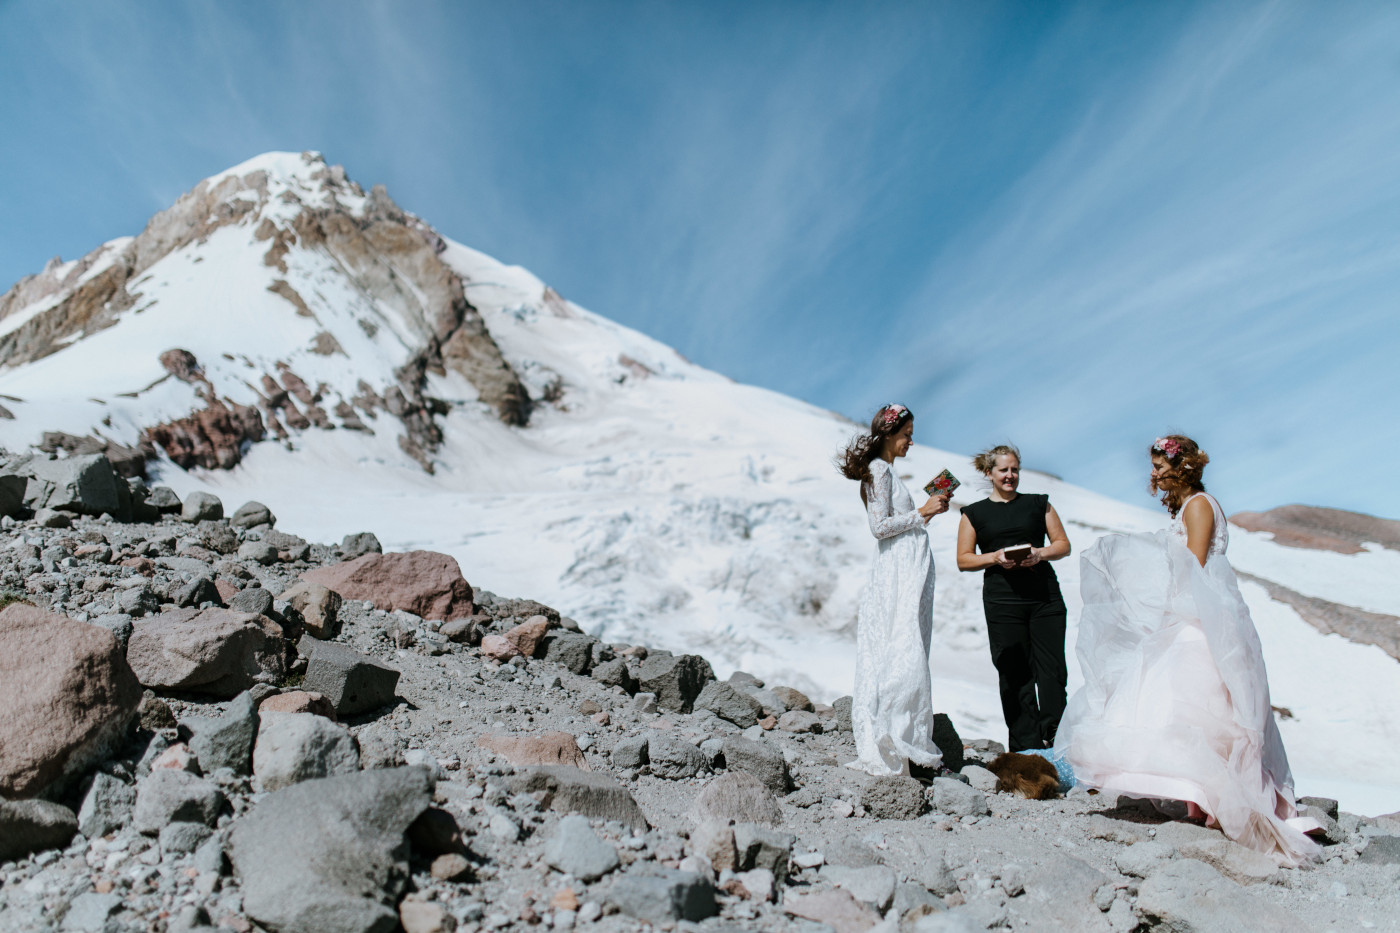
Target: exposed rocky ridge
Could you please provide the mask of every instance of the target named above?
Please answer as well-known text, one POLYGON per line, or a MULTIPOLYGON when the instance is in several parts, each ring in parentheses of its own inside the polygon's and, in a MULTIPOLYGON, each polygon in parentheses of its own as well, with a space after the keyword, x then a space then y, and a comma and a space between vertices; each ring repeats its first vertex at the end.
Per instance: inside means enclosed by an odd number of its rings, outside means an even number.
MULTIPOLYGON (((368 305, 393 308, 415 350, 395 374, 394 384, 338 388, 339 401, 323 408, 324 386, 309 389, 289 367, 261 375, 267 393, 257 392, 257 408, 217 391, 193 369, 197 406, 188 416, 146 426, 145 439, 185 467, 228 468, 239 461, 243 444, 261 440, 266 429, 283 439, 292 431, 337 427, 370 431, 354 407, 372 419, 377 407, 402 422, 401 447, 428 469, 442 435, 434 417, 446 412, 445 404, 424 395, 426 373, 459 372, 503 422, 521 426, 528 421, 532 404, 528 391, 499 350, 475 308, 466 299, 461 277, 438 257, 446 243, 427 224, 401 210, 379 186, 367 195, 336 166, 327 166, 316 153, 302 155, 304 191, 262 168, 205 179, 168 209, 154 216, 139 236, 106 244, 75 263, 51 262, 42 273, 25 278, 0 297, 0 331, 8 319, 23 321, 0 335, 0 364, 14 368, 59 352, 74 341, 114 325, 131 309, 143 310, 142 275, 160 261, 231 226, 250 226, 254 242, 266 244, 263 263, 285 275, 296 251, 313 251, 332 258, 351 293, 368 305)), ((289 279, 276 279, 268 289, 288 301, 288 313, 315 318, 315 313, 289 279)), ((320 355, 345 354, 340 342, 323 329, 310 349, 320 355)), ((378 327, 366 317, 361 327, 378 327)))
POLYGON ((0 584, 16 597, 111 632, 123 646, 175 618, 188 634, 214 631, 199 616, 253 625, 282 650, 215 695, 161 688, 144 699, 127 739, 85 782, 54 785, 43 799, 0 801, 0 928, 32 930, 381 930, 513 929, 846 931, 1400 929, 1400 817, 1365 819, 1311 800, 1330 837, 1320 866, 1282 870, 1212 831, 1138 805, 1076 792, 1043 802, 998 793, 986 766, 1000 749, 992 740, 957 738, 951 722, 940 723, 938 739, 967 758, 959 774, 873 779, 840 766, 853 757, 848 702, 818 704, 794 690, 738 673, 720 685, 702 658, 597 641, 547 605, 473 591, 470 614, 450 622, 385 610, 364 599, 335 600, 298 581, 310 571, 378 550, 368 535, 322 546, 278 530, 267 508, 248 502, 228 519, 212 496, 178 502, 160 488, 147 495, 165 517, 131 525, 81 513, 64 529, 1 517, 0 584), (378 691, 359 708, 343 688, 378 691))
POLYGON ((1400 660, 1400 617, 1367 611, 1302 594, 1280 584, 1243 572, 1237 572, 1240 578, 1257 583, 1266 590, 1270 597, 1293 608, 1303 620, 1322 632, 1338 634, 1356 643, 1376 645, 1393 658, 1400 660))
POLYGON ((1400 550, 1400 522, 1343 510, 1294 504, 1278 507, 1265 512, 1239 512, 1230 517, 1230 522, 1246 530, 1271 533, 1275 541, 1284 546, 1334 551, 1346 554, 1361 553, 1365 543, 1378 544, 1391 550, 1400 550))

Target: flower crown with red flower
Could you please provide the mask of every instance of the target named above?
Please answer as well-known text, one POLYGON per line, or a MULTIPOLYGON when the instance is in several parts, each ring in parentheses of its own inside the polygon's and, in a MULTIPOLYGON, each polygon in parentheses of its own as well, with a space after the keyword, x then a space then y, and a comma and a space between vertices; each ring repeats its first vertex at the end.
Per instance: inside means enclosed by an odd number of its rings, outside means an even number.
POLYGON ((1170 437, 1163 437, 1155 440, 1151 448, 1162 453, 1171 459, 1177 458, 1181 450, 1180 442, 1174 438, 1170 437))
POLYGON ((901 404, 895 403, 891 403, 883 408, 880 413, 881 421, 887 426, 894 426, 904 417, 909 414, 908 409, 901 404))

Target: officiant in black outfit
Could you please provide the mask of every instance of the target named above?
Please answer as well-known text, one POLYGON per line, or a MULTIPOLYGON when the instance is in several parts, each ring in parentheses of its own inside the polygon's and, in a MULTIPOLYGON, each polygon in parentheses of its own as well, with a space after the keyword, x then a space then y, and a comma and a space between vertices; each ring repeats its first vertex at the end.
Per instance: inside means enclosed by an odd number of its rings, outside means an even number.
POLYGON ((1048 562, 1068 556, 1071 547, 1063 525, 1046 495, 1018 493, 1020 457, 1014 446, 1002 445, 977 455, 973 465, 992 481, 990 496, 963 508, 958 537, 957 561, 960 571, 984 571, 983 601, 992 658, 998 672, 1001 701, 1009 735, 1008 751, 1050 748, 1066 704, 1067 670, 1064 651, 1067 615, 1056 575, 1048 562))

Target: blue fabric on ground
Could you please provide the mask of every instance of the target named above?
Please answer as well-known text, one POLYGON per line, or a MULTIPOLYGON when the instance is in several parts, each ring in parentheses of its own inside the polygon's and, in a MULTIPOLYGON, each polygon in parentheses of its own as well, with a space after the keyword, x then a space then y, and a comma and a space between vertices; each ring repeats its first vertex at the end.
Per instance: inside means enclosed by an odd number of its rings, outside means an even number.
POLYGON ((1041 757, 1052 763, 1056 769, 1059 780, 1058 792, 1065 794, 1075 786, 1075 778, 1073 770, 1067 761, 1062 757, 1056 758, 1051 749, 1028 749, 1018 753, 1041 757))

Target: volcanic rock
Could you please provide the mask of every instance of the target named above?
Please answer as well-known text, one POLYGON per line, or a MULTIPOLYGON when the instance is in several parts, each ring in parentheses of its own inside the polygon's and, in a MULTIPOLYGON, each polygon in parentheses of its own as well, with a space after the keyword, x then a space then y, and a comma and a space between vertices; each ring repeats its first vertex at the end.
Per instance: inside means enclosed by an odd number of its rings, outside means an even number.
POLYGON ((380 708, 393 700, 400 672, 371 657, 346 646, 330 642, 323 642, 310 637, 301 639, 299 650, 310 658, 302 685, 309 691, 318 692, 330 700, 339 715, 352 715, 380 708))
POLYGON ((382 554, 365 554, 353 560, 303 573, 302 580, 321 584, 347 598, 372 602, 376 607, 387 611, 404 610, 425 619, 450 620, 470 617, 472 613, 472 589, 463 577, 456 561, 448 555, 427 551, 415 551, 406 553, 382 554))
POLYGON ((220 697, 231 697, 259 682, 277 682, 283 675, 283 641, 280 628, 266 617, 219 608, 200 609, 178 609, 135 623, 126 656, 141 685, 166 690, 184 690, 220 697))
POLYGON ((230 838, 230 855, 242 885, 244 907, 250 917, 266 927, 287 933, 380 933, 395 929, 399 916, 393 908, 408 878, 406 830, 430 804, 432 779, 424 768, 402 768, 363 772, 306 781, 269 794, 234 825, 230 838))
POLYGON ((17 602, 0 611, 0 796, 17 797, 33 795, 64 774, 79 770, 97 759, 118 739, 136 712, 142 692, 112 632, 17 602))
POLYGON ((358 744, 349 731, 323 717, 310 713, 281 713, 268 711, 265 715, 252 754, 253 771, 265 790, 271 791, 307 780, 352 773, 359 770, 360 762, 358 744))

